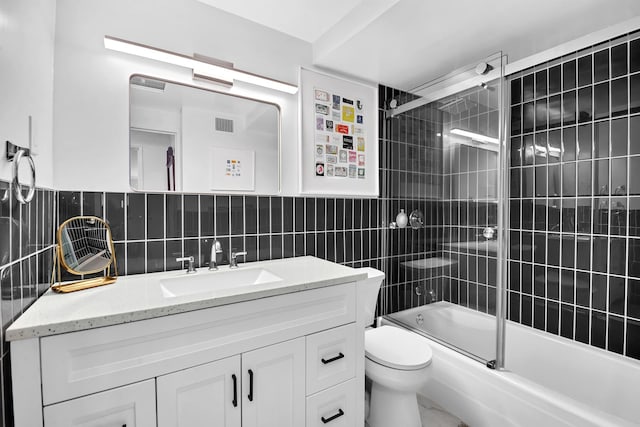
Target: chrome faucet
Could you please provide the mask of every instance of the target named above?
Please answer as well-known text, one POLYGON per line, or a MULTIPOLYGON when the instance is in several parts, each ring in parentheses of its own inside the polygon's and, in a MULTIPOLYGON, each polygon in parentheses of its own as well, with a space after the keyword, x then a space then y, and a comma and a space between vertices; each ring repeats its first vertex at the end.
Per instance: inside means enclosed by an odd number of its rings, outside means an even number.
POLYGON ((194 265, 194 261, 195 261, 193 256, 189 256, 187 257, 176 258, 177 263, 178 262, 182 262, 186 261, 188 262, 188 266, 186 272, 188 274, 192 273, 196 273, 196 270, 194 265))
POLYGON ((209 270, 218 270, 218 263, 222 262, 223 252, 222 244, 218 240, 214 240, 211 247, 211 252, 209 266, 209 270))
POLYGON ((235 252, 232 251, 231 253, 231 257, 229 267, 232 268, 237 268, 238 266, 237 256, 243 256, 247 255, 247 251, 235 252))

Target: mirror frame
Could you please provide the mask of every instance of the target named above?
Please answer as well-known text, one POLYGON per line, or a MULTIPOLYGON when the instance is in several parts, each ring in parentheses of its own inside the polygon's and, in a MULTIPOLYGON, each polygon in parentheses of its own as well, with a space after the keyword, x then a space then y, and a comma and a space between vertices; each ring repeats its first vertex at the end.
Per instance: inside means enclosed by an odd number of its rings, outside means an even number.
POLYGON ((111 229, 109 225, 104 219, 93 216, 74 216, 64 221, 58 228, 56 232, 56 237, 55 256, 51 280, 51 287, 55 292, 66 293, 114 283, 117 279, 117 263, 111 229), (109 263, 102 269, 80 272, 67 265, 64 259, 62 247, 62 231, 66 225, 73 221, 78 220, 92 220, 97 221, 103 224, 107 231, 108 241, 111 255, 109 263), (67 283, 62 283, 62 277, 61 279, 62 267, 69 273, 78 276, 89 275, 97 273, 102 271, 108 273, 104 276, 81 280, 67 283), (53 284, 56 280, 56 269, 57 271, 57 283, 53 284))
MULTIPOLYGON (((234 94, 221 90, 216 90, 209 88, 168 79, 139 73, 134 73, 129 76, 129 119, 128 128, 129 142, 128 146, 129 150, 129 175, 128 179, 129 183, 129 188, 134 192, 139 193, 170 194, 218 194, 268 196, 279 196, 282 192, 282 170, 281 166, 282 160, 282 113, 280 105, 276 103, 256 98, 234 94), (130 152, 131 144, 131 114, 132 96, 131 79, 134 77, 140 77, 177 85, 221 95, 225 95, 245 100, 253 101, 273 106, 277 109, 277 148, 278 168, 277 191, 273 193, 268 193, 248 192, 243 190, 196 192, 183 189, 174 191, 164 190, 146 190, 134 188, 131 181, 131 173, 132 161, 130 152)), ((140 128, 134 128, 132 129, 145 130, 140 128)))

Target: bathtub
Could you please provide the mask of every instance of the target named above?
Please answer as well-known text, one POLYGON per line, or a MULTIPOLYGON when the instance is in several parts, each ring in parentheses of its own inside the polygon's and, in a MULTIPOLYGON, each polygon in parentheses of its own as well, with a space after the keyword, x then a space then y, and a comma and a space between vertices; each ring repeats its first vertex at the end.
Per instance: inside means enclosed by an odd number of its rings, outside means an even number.
MULTIPOLYGON (((545 333, 507 320, 505 370, 492 370, 477 361, 431 339, 433 355, 430 380, 421 393, 473 427, 532 426, 591 426, 595 427, 640 426, 640 362, 629 360, 600 349, 545 333)), ((417 327, 416 316, 421 315, 425 325, 438 331, 441 339, 448 330, 455 344, 474 355, 495 356, 495 318, 448 302, 437 303, 393 314, 381 319, 382 323, 406 327, 430 338, 417 327), (469 345, 465 345, 465 332, 469 345)))

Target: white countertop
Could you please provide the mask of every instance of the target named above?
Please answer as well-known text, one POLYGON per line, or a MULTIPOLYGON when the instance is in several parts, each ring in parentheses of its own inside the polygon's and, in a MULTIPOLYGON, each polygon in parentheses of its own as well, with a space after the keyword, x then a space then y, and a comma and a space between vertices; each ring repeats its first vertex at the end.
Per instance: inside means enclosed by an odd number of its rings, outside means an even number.
MULTIPOLYGON (((240 302, 361 280, 367 277, 366 272, 308 256, 276 260, 240 264, 238 270, 263 268, 280 277, 281 281, 234 288, 229 288, 175 297, 166 297, 160 284, 161 280, 179 277, 189 277, 184 270, 119 277, 116 283, 95 288, 64 294, 55 293, 50 289, 43 295, 6 330, 6 339, 10 341, 58 334, 125 323, 240 302)), ((218 271, 209 271, 205 268, 198 269, 197 275, 214 275, 229 271, 229 266, 221 266, 218 271)))

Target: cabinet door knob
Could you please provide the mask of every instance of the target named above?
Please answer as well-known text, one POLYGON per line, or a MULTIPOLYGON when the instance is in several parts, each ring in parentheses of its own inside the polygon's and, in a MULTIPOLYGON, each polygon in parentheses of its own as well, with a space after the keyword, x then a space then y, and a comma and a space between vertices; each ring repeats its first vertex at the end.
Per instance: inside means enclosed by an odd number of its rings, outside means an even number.
POLYGON ((328 364, 332 362, 336 361, 345 357, 343 353, 341 352, 336 356, 332 358, 328 359, 326 359, 322 358, 321 360, 323 364, 328 364))
POLYGON ((249 390, 248 399, 249 401, 253 401, 253 372, 250 368, 248 371, 249 377, 249 390))
POLYGON ((232 374, 233 386, 233 398, 232 403, 234 407, 237 407, 237 378, 235 374, 232 374))
POLYGON ((326 424, 344 415, 344 411, 342 409, 338 409, 338 412, 332 416, 328 418, 321 417, 322 422, 325 424, 326 424))

